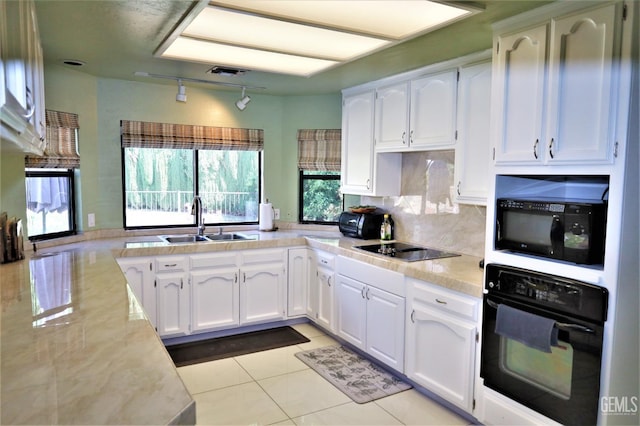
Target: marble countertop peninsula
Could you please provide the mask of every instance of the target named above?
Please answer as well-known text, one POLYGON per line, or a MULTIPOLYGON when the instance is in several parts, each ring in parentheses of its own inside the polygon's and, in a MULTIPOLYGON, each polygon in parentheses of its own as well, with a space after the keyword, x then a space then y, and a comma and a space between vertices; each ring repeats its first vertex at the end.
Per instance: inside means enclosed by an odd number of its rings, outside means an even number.
POLYGON ((184 244, 168 244, 155 235, 94 239, 29 251, 23 261, 0 265, 1 312, 0 345, 1 424, 193 424, 195 420, 195 402, 186 389, 162 343, 127 284, 115 259, 122 257, 166 255, 281 247, 308 246, 397 271, 403 274, 476 297, 481 297, 483 272, 478 266, 479 258, 465 255, 430 261, 404 262, 355 250, 353 245, 374 244, 378 242, 346 238, 337 232, 284 230, 275 232, 246 231, 249 240, 184 244))

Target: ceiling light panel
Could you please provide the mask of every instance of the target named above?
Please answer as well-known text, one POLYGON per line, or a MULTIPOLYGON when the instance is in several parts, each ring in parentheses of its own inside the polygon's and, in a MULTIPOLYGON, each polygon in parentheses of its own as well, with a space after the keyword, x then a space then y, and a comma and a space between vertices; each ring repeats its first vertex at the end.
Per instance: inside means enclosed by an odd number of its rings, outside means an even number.
POLYGON ((154 54, 159 57, 244 68, 252 70, 303 76, 310 76, 338 65, 364 56, 425 33, 479 11, 466 6, 458 7, 448 4, 424 0, 303 0, 200 0, 197 6, 162 44, 154 54))
POLYGON ((224 63, 231 66, 261 71, 281 73, 303 76, 308 76, 338 64, 338 62, 334 61, 297 56, 227 45, 182 37, 178 37, 161 55, 166 58, 177 59, 207 63, 224 63))
POLYGON ((340 61, 350 60, 371 51, 379 49, 387 45, 389 41, 381 39, 305 25, 214 7, 206 7, 183 32, 184 36, 276 52, 340 61))
POLYGON ((266 14, 294 20, 391 38, 398 40, 410 37, 425 32, 434 27, 471 13, 470 10, 432 1, 402 0, 387 1, 373 0, 338 1, 316 0, 220 0, 213 3, 253 12, 266 14))

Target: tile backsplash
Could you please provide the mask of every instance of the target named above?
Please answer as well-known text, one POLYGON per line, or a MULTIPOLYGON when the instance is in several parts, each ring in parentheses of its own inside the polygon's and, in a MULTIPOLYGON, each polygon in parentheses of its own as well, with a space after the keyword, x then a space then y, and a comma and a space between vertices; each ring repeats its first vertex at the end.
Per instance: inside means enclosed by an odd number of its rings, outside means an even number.
POLYGON ((404 153, 402 160, 402 187, 400 196, 382 197, 362 197, 362 204, 376 205, 382 210, 391 214, 395 224, 395 239, 479 257, 484 257, 486 210, 484 206, 465 205, 455 203, 454 164, 454 150, 404 153))

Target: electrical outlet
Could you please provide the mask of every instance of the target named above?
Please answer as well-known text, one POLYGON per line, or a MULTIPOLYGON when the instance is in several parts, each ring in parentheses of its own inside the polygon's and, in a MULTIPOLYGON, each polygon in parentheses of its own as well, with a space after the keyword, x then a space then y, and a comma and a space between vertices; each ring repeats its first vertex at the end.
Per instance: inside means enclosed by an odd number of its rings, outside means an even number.
POLYGON ((276 208, 274 210, 274 218, 275 220, 279 220, 280 218, 280 209, 276 208))
POLYGON ((88 227, 95 227, 95 214, 93 213, 89 213, 88 215, 88 219, 87 221, 88 227))

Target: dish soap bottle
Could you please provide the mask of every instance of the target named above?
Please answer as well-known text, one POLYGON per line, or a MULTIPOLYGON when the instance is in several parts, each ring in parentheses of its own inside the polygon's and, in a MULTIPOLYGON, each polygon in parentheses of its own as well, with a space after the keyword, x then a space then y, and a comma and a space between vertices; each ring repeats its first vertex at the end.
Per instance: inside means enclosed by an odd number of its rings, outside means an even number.
POLYGON ((389 214, 384 214, 384 216, 383 221, 381 225, 380 236, 381 240, 392 240, 393 238, 393 228, 392 221, 389 214))

